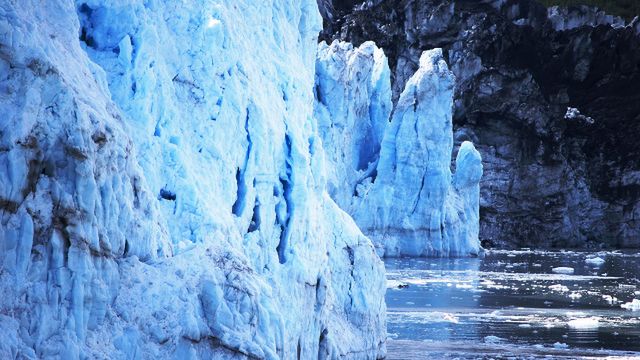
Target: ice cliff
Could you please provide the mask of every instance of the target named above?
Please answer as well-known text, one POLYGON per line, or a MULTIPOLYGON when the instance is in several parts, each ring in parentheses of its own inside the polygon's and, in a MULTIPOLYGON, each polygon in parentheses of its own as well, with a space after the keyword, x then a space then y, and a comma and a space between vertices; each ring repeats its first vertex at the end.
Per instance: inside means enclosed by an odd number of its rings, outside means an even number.
POLYGON ((479 182, 482 175, 481 157, 471 142, 464 142, 458 151, 455 177, 450 170, 453 147, 452 117, 454 77, 444 60, 440 49, 426 51, 422 54, 418 71, 411 77, 393 109, 389 67, 384 53, 369 41, 356 48, 347 43, 335 41, 330 45, 321 42, 316 63, 316 117, 327 154, 328 191, 341 207, 351 214, 364 233, 371 238, 381 256, 466 256, 479 253, 480 247, 478 236, 479 202, 479 182))
MULTIPOLYGON (((160 358, 261 358, 272 359, 375 358, 384 356, 385 316, 383 267, 370 242, 325 191, 324 151, 313 114, 314 66, 320 19, 315 1, 116 1, 26 0, 0 3, 0 295, 0 357, 4 359, 29 358, 102 358, 125 359, 160 358)), ((431 113, 426 104, 435 104, 435 95, 425 89, 427 98, 412 110, 408 91, 403 127, 431 113)), ((429 59, 415 82, 435 84, 444 70, 429 59)), ((446 128, 446 110, 440 105, 437 119, 427 116, 421 128, 436 120, 446 128)), ((371 132, 379 142, 382 127, 371 132)))
POLYGON ((486 247, 574 248, 578 247, 599 248, 640 247, 640 157, 636 156, 640 127, 640 18, 629 23, 594 8, 579 6, 545 8, 536 0, 367 0, 318 0, 326 22, 320 38, 330 43, 334 40, 348 41, 356 46, 373 40, 388 56, 392 79, 393 100, 398 99, 408 80, 418 69, 420 56, 426 49, 441 48, 456 79, 453 104, 454 145, 471 140, 483 156, 484 173, 481 184, 480 239, 486 247), (566 116, 568 108, 583 116, 566 116))

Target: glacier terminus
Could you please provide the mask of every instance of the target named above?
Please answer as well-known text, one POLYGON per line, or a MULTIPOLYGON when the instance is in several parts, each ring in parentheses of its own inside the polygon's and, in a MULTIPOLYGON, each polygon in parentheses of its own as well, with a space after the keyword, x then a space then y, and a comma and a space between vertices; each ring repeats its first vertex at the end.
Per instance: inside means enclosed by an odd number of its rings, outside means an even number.
POLYGON ((479 183, 483 170, 480 154, 469 141, 454 149, 451 123, 454 79, 440 49, 425 51, 396 103, 392 102, 391 75, 384 52, 371 42, 355 47, 345 42, 317 43, 322 23, 316 0, 197 0, 171 1, 149 0, 27 0, 0 1, 0 293, 0 359, 380 359, 386 356, 385 269, 380 257, 478 255, 479 183))

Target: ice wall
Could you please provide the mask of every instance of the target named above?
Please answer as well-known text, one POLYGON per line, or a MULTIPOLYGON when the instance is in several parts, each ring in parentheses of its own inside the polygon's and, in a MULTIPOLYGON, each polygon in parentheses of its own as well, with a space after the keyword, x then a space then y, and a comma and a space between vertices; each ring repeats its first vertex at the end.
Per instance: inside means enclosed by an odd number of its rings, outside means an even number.
POLYGON ((452 110, 454 77, 444 60, 440 49, 424 52, 420 60, 420 67, 407 84, 391 114, 391 95, 388 66, 384 54, 372 43, 368 42, 355 49, 348 44, 335 41, 330 45, 321 42, 316 65, 316 116, 327 153, 328 174, 337 174, 328 179, 331 195, 353 217, 364 233, 371 238, 381 256, 466 256, 479 253, 480 247, 478 238, 479 182, 482 173, 481 157, 470 142, 465 142, 459 151, 456 163, 457 172, 453 179, 450 167, 453 147, 452 110), (365 159, 354 154, 364 153, 352 149, 354 143, 357 149, 373 149, 365 159), (369 137, 363 129, 375 129, 369 137))
POLYGON ((267 358, 373 358, 385 356, 384 270, 370 243, 347 214, 338 208, 325 191, 324 152, 313 115, 314 64, 320 20, 315 1, 261 1, 102 1, 30 0, 0 4, 0 110, 0 292, 0 358, 267 358))
POLYGON ((326 153, 327 167, 327 189, 332 198, 344 209, 349 209, 357 186, 363 179, 369 177, 375 169, 380 151, 380 145, 392 111, 391 95, 390 72, 384 52, 372 42, 366 42, 356 49, 348 42, 335 42, 330 46, 323 42, 319 46, 316 65, 316 104, 315 109, 319 132, 327 149, 326 153))

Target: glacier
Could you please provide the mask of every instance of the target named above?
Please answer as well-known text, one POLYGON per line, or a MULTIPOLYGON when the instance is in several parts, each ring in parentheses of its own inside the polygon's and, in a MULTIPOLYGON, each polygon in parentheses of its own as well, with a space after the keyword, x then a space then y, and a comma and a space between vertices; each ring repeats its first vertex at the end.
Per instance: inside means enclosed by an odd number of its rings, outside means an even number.
MULTIPOLYGON (((385 356, 384 268, 370 241, 346 212, 340 209, 326 191, 328 175, 322 136, 314 116, 314 67, 321 20, 315 0, 224 1, 94 0, 25 0, 0 3, 0 182, 0 358, 127 359, 160 358, 261 358, 270 359, 381 358, 385 356)), ((385 94, 381 94, 381 112, 388 111, 385 94)), ((383 128, 374 129, 376 143, 383 128)))
POLYGON ((319 47, 316 63, 315 115, 326 152, 328 192, 335 201, 352 216, 364 233, 371 238, 380 256, 462 256, 477 255, 482 250, 478 239, 479 225, 479 183, 483 170, 481 156, 470 141, 461 143, 455 162, 456 174, 451 173, 451 155, 453 150, 452 112, 453 104, 454 76, 444 60, 441 49, 426 50, 421 56, 419 69, 408 81, 395 106, 392 102, 389 67, 384 53, 371 42, 366 42, 356 49, 350 44, 336 40, 330 45, 322 42, 319 47))

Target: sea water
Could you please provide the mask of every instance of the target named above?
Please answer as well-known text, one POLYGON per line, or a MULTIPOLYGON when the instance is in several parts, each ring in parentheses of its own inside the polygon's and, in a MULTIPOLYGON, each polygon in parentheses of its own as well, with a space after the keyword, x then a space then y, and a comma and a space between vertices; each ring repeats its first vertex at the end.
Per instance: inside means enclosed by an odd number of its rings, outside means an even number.
POLYGON ((558 358, 569 359, 587 357, 640 358, 640 309, 634 311, 632 301, 640 297, 640 253, 618 252, 538 251, 525 249, 516 251, 487 251, 482 258, 388 259, 384 262, 387 270, 388 342, 389 359, 458 358, 468 359, 485 358, 558 358))

